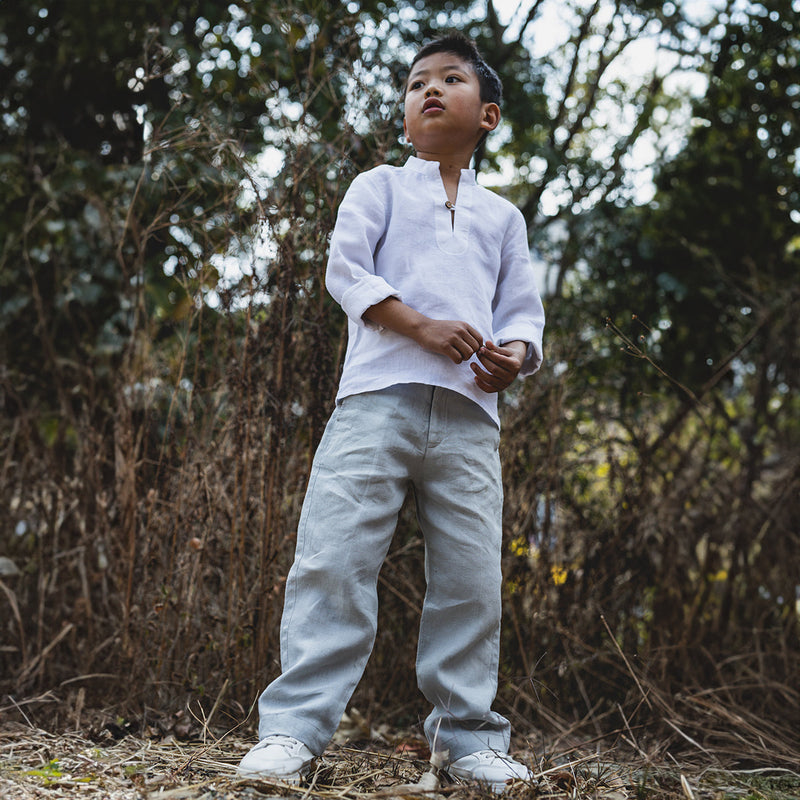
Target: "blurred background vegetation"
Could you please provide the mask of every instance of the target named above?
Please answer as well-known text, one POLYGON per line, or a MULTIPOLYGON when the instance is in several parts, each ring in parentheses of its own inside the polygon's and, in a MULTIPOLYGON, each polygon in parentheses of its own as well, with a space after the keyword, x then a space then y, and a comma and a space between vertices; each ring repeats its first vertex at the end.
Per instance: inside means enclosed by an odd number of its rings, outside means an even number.
MULTIPOLYGON (((480 165, 480 181, 513 200, 524 212, 548 314, 545 367, 501 398, 504 427, 506 616, 499 706, 523 735, 558 727, 588 738, 614 736, 653 753, 684 744, 763 763, 794 764, 800 716, 800 385, 800 169, 800 4, 796 1, 480 0, 469 2, 271 0, 123 2, 34 0, 0 5, 0 708, 107 706, 156 717, 192 709, 231 727, 245 719, 258 692, 277 672, 282 589, 311 457, 332 404, 345 341, 344 316, 323 290, 326 247, 339 201, 355 173, 381 162, 403 163, 400 90, 409 53, 438 31, 456 28, 474 36, 505 83, 504 121, 480 165)), ((414 679, 415 633, 424 588, 421 539, 407 509, 381 577, 380 641, 352 704, 369 718, 414 726, 426 713, 414 679)))

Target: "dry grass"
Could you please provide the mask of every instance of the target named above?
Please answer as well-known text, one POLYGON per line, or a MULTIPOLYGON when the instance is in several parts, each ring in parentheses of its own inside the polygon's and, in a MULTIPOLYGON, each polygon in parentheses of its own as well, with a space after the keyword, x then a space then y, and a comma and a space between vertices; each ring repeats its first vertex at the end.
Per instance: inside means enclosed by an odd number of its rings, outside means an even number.
MULTIPOLYGON (((160 737, 152 726, 148 736, 130 735, 109 717, 105 722, 94 720, 85 731, 52 732, 11 720, 0 725, 0 796, 5 800, 61 799, 76 797, 109 800, 228 800, 234 798, 348 799, 399 797, 422 797, 476 800, 493 796, 480 786, 456 784, 432 771, 425 742, 411 732, 372 731, 372 738, 350 738, 361 730, 359 723, 344 725, 303 786, 293 787, 278 783, 236 779, 234 767, 253 741, 237 731, 212 735, 209 730, 183 742, 172 733, 160 737)), ((595 798, 599 800, 724 800, 793 800, 800 796, 800 773, 788 769, 769 768, 740 771, 722 769, 719 759, 710 752, 704 760, 690 757, 681 763, 667 754, 659 763, 647 756, 632 754, 630 748, 567 745, 558 736, 559 752, 550 749, 554 743, 518 741, 517 756, 536 770, 536 784, 516 784, 505 793, 509 800, 528 798, 595 798)))

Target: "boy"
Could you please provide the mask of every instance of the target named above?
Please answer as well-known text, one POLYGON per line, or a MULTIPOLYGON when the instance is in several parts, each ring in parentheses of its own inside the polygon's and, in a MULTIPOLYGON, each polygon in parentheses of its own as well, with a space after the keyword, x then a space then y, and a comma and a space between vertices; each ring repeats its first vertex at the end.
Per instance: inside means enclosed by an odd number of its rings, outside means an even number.
POLYGON ((501 83, 470 40, 455 34, 423 46, 412 63, 405 92, 404 131, 417 153, 402 167, 379 166, 356 177, 342 202, 331 242, 325 285, 349 317, 349 340, 336 406, 317 451, 300 520, 295 561, 288 576, 281 630, 282 674, 259 697, 260 741, 241 761, 238 774, 298 782, 330 740, 363 671, 374 642, 377 611, 376 583, 407 490, 412 487, 425 540, 427 589, 420 625, 417 664, 418 686, 434 708, 424 724, 434 763, 456 778, 483 781, 500 793, 510 779, 531 779, 529 768, 507 756, 511 725, 490 708, 496 694, 501 610, 501 485, 497 396, 519 374, 531 374, 541 365, 544 314, 532 274, 523 216, 510 203, 478 185, 469 164, 473 153, 500 121, 501 83))

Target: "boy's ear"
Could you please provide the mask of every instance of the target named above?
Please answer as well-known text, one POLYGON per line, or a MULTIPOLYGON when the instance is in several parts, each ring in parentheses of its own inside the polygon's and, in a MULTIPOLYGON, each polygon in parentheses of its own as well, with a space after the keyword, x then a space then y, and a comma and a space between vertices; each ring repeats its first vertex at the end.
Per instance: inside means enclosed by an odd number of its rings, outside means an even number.
POLYGON ((407 144, 414 147, 414 145, 408 135, 408 129, 406 119, 404 115, 403 120, 403 132, 404 138, 407 144))
POLYGON ((480 127, 488 132, 494 130, 499 123, 501 116, 500 107, 495 103, 486 103, 483 107, 480 127))

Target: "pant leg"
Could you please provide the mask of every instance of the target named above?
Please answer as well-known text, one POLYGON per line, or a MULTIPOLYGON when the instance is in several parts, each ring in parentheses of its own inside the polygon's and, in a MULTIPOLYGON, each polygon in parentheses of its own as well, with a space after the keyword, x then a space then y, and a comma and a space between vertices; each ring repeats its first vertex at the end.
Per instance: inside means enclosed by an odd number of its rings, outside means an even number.
POLYGON ((414 483, 419 519, 425 537, 427 590, 421 619, 417 663, 418 685, 434 708, 425 723, 425 731, 433 752, 446 762, 485 748, 507 752, 511 727, 506 719, 491 709, 497 689, 501 611, 501 585, 502 487, 499 456, 499 431, 486 414, 472 401, 448 390, 437 389, 431 416, 430 432, 423 473, 414 483))
POLYGON ((390 543, 408 486, 408 458, 417 449, 408 443, 409 430, 397 419, 405 404, 389 392, 348 396, 335 410, 317 450, 300 519, 295 559, 287 580, 281 630, 281 675, 266 688, 259 700, 260 738, 276 732, 297 737, 317 754, 323 753, 364 670, 374 642, 377 620, 377 577, 390 543))

